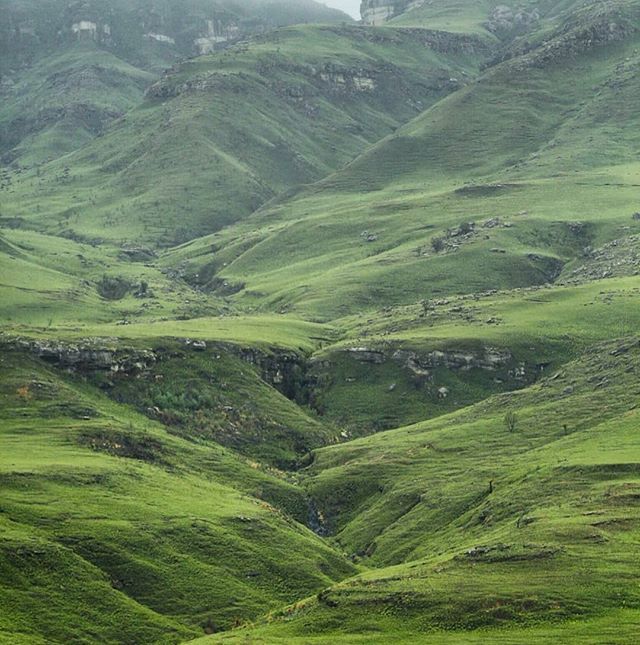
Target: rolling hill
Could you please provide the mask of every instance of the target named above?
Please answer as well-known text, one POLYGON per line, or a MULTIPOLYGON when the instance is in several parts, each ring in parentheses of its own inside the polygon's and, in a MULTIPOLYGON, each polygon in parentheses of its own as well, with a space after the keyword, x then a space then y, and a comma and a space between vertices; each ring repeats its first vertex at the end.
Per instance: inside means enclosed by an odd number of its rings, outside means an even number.
POLYGON ((227 1, 189 0, 170 2, 123 1, 70 3, 59 0, 3 0, 0 4, 3 20, 0 26, 0 154, 5 162, 22 167, 32 167, 75 150, 102 133, 113 122, 138 104, 146 88, 171 64, 186 57, 212 51, 251 35, 279 26, 304 22, 338 23, 351 21, 347 15, 310 0, 294 2, 274 0, 255 0, 239 4, 227 1))
POLYGON ((268 200, 301 184, 316 180, 352 159, 356 154, 470 78, 489 49, 477 38, 411 30, 373 31, 365 28, 301 26, 282 29, 217 53, 184 62, 147 89, 145 102, 121 119, 101 137, 72 155, 25 173, 17 169, 10 177, 14 193, 5 214, 23 218, 27 227, 58 234, 69 227, 81 238, 108 237, 113 241, 138 239, 151 244, 180 243, 242 219, 268 200))
MULTIPOLYGON (((640 4, 637 0, 498 2, 364 0, 362 26, 311 3, 293 11, 289 5, 248 2, 215 6, 224 12, 228 41, 222 50, 193 50, 213 3, 141 3, 141 22, 119 1, 81 10, 107 12, 134 46, 117 50, 100 39, 53 39, 38 54, 23 21, 28 3, 9 2, 24 47, 20 64, 12 62, 12 98, 0 113, 9 141, 0 177, 0 641, 9 643, 634 643, 640 628, 638 585, 640 237, 637 118, 640 4), (69 118, 71 103, 92 105, 97 117, 80 122, 69 118), (41 129, 28 126, 33 113, 54 115, 41 129), (23 113, 26 137, 11 119, 23 113)), ((102 12, 79 17, 102 25, 102 12)))

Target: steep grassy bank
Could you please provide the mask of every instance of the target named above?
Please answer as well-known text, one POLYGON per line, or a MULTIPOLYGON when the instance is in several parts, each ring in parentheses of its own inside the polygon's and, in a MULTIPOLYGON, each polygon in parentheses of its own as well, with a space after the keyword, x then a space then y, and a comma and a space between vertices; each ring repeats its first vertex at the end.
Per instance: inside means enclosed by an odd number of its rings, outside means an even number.
POLYGON ((456 414, 318 451, 307 482, 343 548, 360 553, 368 564, 387 565, 338 585, 271 617, 270 624, 219 638, 211 642, 239 642, 248 637, 254 642, 279 642, 278 638, 304 642, 382 642, 389 633, 393 642, 548 642, 549 637, 568 642, 631 642, 636 629, 640 598, 632 581, 637 549, 638 521, 636 491, 638 487, 636 384, 639 355, 637 338, 597 345, 553 376, 520 393, 496 397, 456 414), (509 410, 517 415, 515 427, 511 432, 502 421, 509 410))
MULTIPOLYGON (((77 151, 38 167, 14 165, 0 174, 0 371, 1 590, 0 639, 9 642, 188 642, 311 643, 632 643, 639 631, 638 550, 638 401, 640 280, 637 133, 638 1, 537 3, 510 8, 491 2, 371 2, 363 8, 394 19, 385 27, 295 25, 177 64, 146 92, 146 99, 77 151)), ((24 75, 15 114, 55 102, 39 77, 85 80, 72 99, 106 107, 110 64, 117 70, 112 100, 125 111, 145 80, 89 38, 24 75)), ((174 37, 175 43, 145 37, 144 52, 174 52, 221 28, 203 13, 176 21, 163 11, 149 33, 174 37)), ((56 142, 60 123, 12 147, 32 163, 56 142)), ((78 145, 96 133, 76 131, 78 145)))
POLYGON ((1 422, 3 500, 2 505, 2 638, 10 642, 67 642, 71 639, 109 641, 176 642, 205 631, 221 629, 309 593, 354 571, 353 566, 287 513, 306 519, 308 511, 304 493, 284 478, 217 445, 171 434, 160 423, 146 419, 128 406, 111 402, 97 389, 20 353, 2 352, 2 418, 1 422))

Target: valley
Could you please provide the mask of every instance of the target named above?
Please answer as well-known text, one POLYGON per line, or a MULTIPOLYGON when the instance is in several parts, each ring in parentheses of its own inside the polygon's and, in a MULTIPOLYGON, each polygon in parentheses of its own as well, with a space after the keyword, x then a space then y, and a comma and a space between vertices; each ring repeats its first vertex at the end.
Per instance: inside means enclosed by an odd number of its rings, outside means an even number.
POLYGON ((0 34, 0 482, 0 642, 13 643, 581 643, 634 643, 640 628, 639 550, 640 176, 637 100, 640 95, 640 3, 636 0, 538 0, 511 6, 465 0, 362 2, 362 23, 312 1, 78 3, 2 0, 0 34))

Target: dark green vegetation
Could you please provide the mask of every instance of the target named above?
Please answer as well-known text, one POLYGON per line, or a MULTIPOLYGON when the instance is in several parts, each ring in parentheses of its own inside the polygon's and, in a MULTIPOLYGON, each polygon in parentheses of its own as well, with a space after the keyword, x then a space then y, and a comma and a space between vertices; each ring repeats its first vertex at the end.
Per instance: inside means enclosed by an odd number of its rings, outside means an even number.
POLYGON ((346 15, 310 0, 248 0, 240 4, 231 1, 185 0, 148 3, 143 0, 117 0, 76 3, 63 0, 1 0, 0 5, 0 100, 0 159, 29 168, 78 148, 104 131, 106 126, 139 103, 147 86, 168 66, 184 57, 210 51, 225 44, 274 27, 303 22, 338 23, 351 20, 346 15))
POLYGON ((367 26, 351 25, 314 4, 301 5, 304 15, 278 12, 283 3, 220 4, 212 27, 207 2, 160 3, 140 21, 114 0, 72 15, 100 26, 49 39, 27 3, 9 2, 12 28, 2 32, 3 100, 0 116, 4 162, 0 179, 0 373, 1 642, 181 642, 204 637, 203 643, 633 643, 640 632, 640 593, 637 582, 640 529, 640 385, 639 125, 640 5, 637 0, 529 2, 507 7, 498 2, 367 0, 362 4, 367 26), (279 27, 294 22, 332 23, 279 27))

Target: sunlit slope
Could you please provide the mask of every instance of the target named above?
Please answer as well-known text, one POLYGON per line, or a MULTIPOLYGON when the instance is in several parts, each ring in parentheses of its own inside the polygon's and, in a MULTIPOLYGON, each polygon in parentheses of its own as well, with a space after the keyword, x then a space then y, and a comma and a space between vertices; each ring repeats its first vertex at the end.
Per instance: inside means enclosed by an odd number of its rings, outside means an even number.
POLYGON ((5 330, 11 327, 39 327, 46 334, 52 332, 52 328, 111 322, 121 331, 126 328, 119 326, 138 321, 149 321, 217 315, 230 309, 222 301, 196 293, 187 285, 172 278, 153 265, 153 256, 148 249, 137 247, 117 248, 101 246, 27 231, 4 229, 0 235, 0 316, 5 330))
POLYGON ((173 642, 228 626, 304 595, 352 572, 354 567, 285 512, 306 519, 306 501, 301 490, 217 445, 185 439, 168 433, 160 423, 146 419, 129 407, 115 404, 94 388, 73 380, 29 357, 7 351, 3 351, 2 412, 0 424, 3 517, 0 530, 3 612, 0 621, 0 639, 7 642, 68 642, 72 639, 108 642, 173 642))
POLYGON ((81 236, 148 241, 164 245, 183 241, 239 220, 270 198, 294 186, 323 177, 435 101, 467 82, 489 50, 478 38, 409 30, 373 30, 361 28, 305 26, 278 30, 253 41, 181 64, 148 90, 146 102, 118 122, 109 132, 72 156, 27 175, 13 175, 3 197, 5 215, 24 217, 26 225, 55 234, 68 227, 81 236))
POLYGON ((210 642, 238 642, 255 634, 256 642, 299 642, 362 642, 541 643, 556 639, 569 643, 632 642, 637 631, 640 600, 634 580, 638 531, 637 492, 638 488, 637 401, 638 340, 632 338, 598 345, 554 375, 517 394, 492 398, 474 407, 431 422, 394 430, 318 452, 307 481, 321 508, 343 548, 361 555, 369 563, 398 565, 372 571, 331 588, 272 617, 272 625, 232 634, 210 642), (503 420, 507 412, 515 413, 516 425, 511 432, 503 420))

